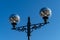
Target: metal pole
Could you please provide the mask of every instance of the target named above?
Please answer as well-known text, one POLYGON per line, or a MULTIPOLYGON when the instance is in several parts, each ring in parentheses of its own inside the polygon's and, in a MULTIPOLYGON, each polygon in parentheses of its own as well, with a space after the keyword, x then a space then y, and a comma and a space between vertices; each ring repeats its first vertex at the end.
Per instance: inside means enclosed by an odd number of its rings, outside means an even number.
POLYGON ((28 40, 30 40, 30 36, 28 36, 28 40))
POLYGON ((27 29, 27 32, 28 40, 30 40, 30 32, 31 34, 30 25, 31 25, 30 21, 30 17, 28 17, 27 29))

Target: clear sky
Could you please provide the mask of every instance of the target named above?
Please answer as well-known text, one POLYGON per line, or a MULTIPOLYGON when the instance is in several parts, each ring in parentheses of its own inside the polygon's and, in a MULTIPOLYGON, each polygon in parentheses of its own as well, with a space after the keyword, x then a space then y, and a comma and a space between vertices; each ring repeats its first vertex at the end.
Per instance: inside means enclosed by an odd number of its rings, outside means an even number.
POLYGON ((44 7, 49 7, 52 11, 52 15, 50 19, 49 20, 50 23, 44 26, 40 29, 36 30, 31 33, 31 40, 60 40, 60 0, 0 0, 0 40, 27 40, 27 36, 26 33, 22 32, 15 31, 11 30, 12 27, 10 23, 9 22, 9 17, 11 14, 15 14, 14 13, 19 15, 21 19, 19 24, 17 25, 19 26, 26 25, 28 16, 30 16, 31 20, 32 25, 33 24, 36 23, 43 22, 42 19, 39 14, 40 9, 44 7))

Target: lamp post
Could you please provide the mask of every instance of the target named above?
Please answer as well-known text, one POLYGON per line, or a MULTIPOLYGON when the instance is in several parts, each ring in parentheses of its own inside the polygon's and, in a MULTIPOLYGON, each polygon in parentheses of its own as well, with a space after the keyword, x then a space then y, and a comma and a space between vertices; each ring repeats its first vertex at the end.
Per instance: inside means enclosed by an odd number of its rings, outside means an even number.
POLYGON ((30 40, 31 32, 32 32, 37 29, 40 28, 45 25, 49 23, 48 20, 48 19, 51 14, 51 10, 48 8, 45 7, 41 9, 39 14, 41 14, 39 15, 43 18, 44 22, 42 23, 35 24, 31 24, 30 19, 30 17, 28 17, 28 20, 27 25, 19 27, 16 27, 17 23, 19 22, 20 18, 18 15, 14 14, 13 14, 9 17, 9 21, 10 21, 13 27, 11 28, 14 30, 16 30, 20 32, 20 31, 28 33, 27 34, 28 40, 30 40))

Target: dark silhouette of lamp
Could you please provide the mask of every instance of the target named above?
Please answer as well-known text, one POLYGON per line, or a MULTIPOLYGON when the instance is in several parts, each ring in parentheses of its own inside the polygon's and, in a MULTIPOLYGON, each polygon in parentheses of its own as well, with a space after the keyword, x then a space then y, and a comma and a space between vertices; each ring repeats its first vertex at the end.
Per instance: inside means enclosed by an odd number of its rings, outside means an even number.
POLYGON ((16 29, 16 27, 17 23, 21 20, 20 19, 19 15, 15 14, 12 14, 9 18, 10 21, 13 27, 12 29, 16 29))
POLYGON ((9 20, 13 27, 12 29, 15 30, 19 31, 20 33, 20 31, 28 33, 27 34, 28 40, 30 40, 31 32, 33 32, 33 30, 38 30, 36 29, 40 28, 45 25, 48 24, 48 20, 50 15, 51 15, 51 10, 48 8, 45 7, 41 9, 39 14, 41 14, 39 15, 43 18, 44 22, 42 23, 32 24, 30 20, 30 17, 28 17, 27 25, 18 27, 16 27, 17 23, 21 20, 20 19, 19 15, 15 14, 12 14, 9 18, 9 20))
POLYGON ((47 22, 49 17, 51 14, 51 10, 48 8, 45 7, 40 10, 40 15, 41 15, 43 19, 45 24, 47 23, 49 22, 47 22))

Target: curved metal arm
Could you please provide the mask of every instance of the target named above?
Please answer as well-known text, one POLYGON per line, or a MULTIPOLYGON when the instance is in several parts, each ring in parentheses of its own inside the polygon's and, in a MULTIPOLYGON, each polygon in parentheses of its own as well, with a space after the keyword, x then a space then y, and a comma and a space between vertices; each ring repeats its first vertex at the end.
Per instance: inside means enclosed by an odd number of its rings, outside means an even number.
POLYGON ((16 27, 16 29, 14 30, 21 32, 26 32, 27 29, 26 26, 22 26, 20 27, 16 27))
MULTIPOLYGON (((44 23, 39 23, 35 24, 31 24, 30 26, 32 26, 30 28, 32 33, 34 31, 32 30, 37 30, 37 29, 42 27, 43 26, 47 24, 44 23)), ((27 25, 23 26, 17 27, 14 29, 12 29, 20 32, 23 31, 21 32, 26 32, 27 34, 27 25)), ((49 22, 48 21, 48 23, 49 23, 49 22)))

